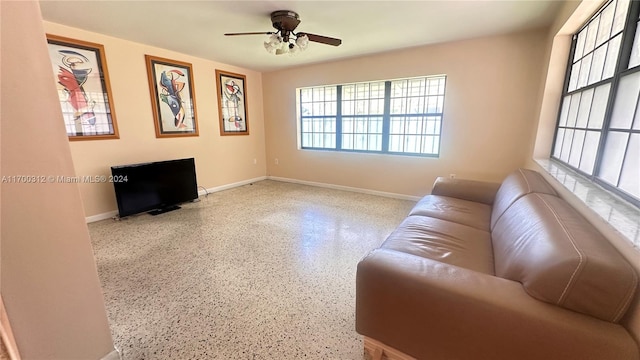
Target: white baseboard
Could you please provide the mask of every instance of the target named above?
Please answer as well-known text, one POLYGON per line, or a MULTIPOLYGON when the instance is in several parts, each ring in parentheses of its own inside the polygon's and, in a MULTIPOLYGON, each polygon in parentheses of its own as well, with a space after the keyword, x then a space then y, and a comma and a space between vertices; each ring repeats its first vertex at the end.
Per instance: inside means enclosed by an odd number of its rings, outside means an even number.
POLYGON ((271 176, 267 176, 267 179, 277 181, 293 183, 326 188, 367 194, 399 199, 406 200, 417 201, 421 199, 422 197, 395 193, 385 192, 361 188, 352 187, 316 182, 287 178, 271 176))
POLYGON ((116 349, 115 349, 100 359, 103 360, 121 360, 121 356, 118 350, 116 349))
POLYGON ((263 176, 255 178, 246 180, 245 180, 238 182, 233 183, 206 189, 206 191, 202 190, 198 191, 199 196, 206 195, 204 194, 210 193, 217 192, 230 189, 233 188, 242 186, 267 179, 267 176, 263 176))
POLYGON ((99 221, 111 218, 118 215, 118 210, 113 210, 115 211, 112 211, 87 217, 86 218, 86 223, 90 223, 99 221))
MULTIPOLYGON (((206 189, 207 190, 199 190, 197 195, 201 196, 208 193, 212 193, 221 191, 237 187, 242 186, 267 179, 266 175, 261 177, 259 177, 238 182, 232 183, 206 189)), ((118 215, 118 210, 108 212, 99 214, 91 216, 85 218, 87 223, 95 222, 111 218, 118 215)))

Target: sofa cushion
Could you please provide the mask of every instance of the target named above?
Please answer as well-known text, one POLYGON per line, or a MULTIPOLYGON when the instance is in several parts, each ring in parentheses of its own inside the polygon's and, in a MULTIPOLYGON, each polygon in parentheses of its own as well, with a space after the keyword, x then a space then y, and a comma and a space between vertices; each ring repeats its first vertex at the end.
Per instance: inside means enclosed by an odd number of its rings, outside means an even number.
POLYGON ((485 231, 489 231, 491 212, 491 206, 486 204, 459 199, 445 196, 433 195, 427 195, 418 202, 415 207, 411 210, 409 215, 417 215, 431 217, 449 221, 468 226, 485 231))
POLYGON ((497 183, 489 182, 454 178, 438 177, 434 183, 431 191, 431 195, 435 195, 451 197, 475 202, 484 203, 488 205, 492 205, 495 199, 496 195, 501 183, 497 183))
POLYGON ((635 292, 637 284, 637 277, 633 269, 609 242, 587 221, 562 199, 551 195, 534 193, 522 197, 509 207, 495 225, 492 233, 495 269, 496 276, 521 282, 526 292, 537 299, 554 304, 607 321, 618 322, 624 314, 635 292))
POLYGON ((640 360, 638 345, 622 325, 604 321, 540 301, 528 295, 519 283, 408 254, 384 249, 375 249, 357 265, 356 286, 356 330, 361 334, 379 341, 417 359, 440 360, 614 360, 640 360))
POLYGON ((516 200, 525 195, 531 193, 541 193, 557 195, 555 191, 547 181, 543 178, 541 174, 535 171, 526 169, 518 169, 507 177, 503 182, 498 190, 493 205, 491 217, 491 229, 493 229, 496 223, 504 213, 516 200))
POLYGON ((409 216, 387 239, 382 245, 381 248, 394 250, 422 257, 488 274, 494 275, 493 254, 489 232, 479 230, 471 227, 435 218, 420 216, 409 216))

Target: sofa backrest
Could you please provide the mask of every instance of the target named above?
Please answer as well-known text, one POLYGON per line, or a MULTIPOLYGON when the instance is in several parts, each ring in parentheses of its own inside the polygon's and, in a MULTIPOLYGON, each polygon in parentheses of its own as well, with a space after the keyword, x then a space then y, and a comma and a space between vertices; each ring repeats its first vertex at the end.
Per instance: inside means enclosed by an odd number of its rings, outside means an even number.
POLYGON ((497 192, 493 205, 491 217, 491 229, 493 229, 496 223, 508 208, 517 200, 523 196, 532 193, 541 193, 557 195, 556 191, 552 187, 538 172, 527 169, 518 169, 507 177, 502 183, 497 192))
POLYGON ((492 232, 495 272, 497 276, 520 282, 528 294, 537 299, 611 322, 618 322, 625 313, 635 293, 637 285, 637 275, 631 266, 597 230, 573 208, 561 198, 546 194, 533 193, 522 197, 514 202, 505 212, 497 222, 492 232))

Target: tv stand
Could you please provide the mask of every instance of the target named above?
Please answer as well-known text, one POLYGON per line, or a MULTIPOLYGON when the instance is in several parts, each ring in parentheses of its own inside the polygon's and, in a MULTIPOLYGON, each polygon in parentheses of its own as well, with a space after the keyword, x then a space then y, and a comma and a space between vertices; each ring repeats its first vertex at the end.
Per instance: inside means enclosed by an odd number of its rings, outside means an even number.
POLYGON ((169 205, 171 206, 161 207, 163 208, 153 210, 148 212, 149 215, 155 216, 164 213, 180 209, 181 207, 177 205, 169 205))

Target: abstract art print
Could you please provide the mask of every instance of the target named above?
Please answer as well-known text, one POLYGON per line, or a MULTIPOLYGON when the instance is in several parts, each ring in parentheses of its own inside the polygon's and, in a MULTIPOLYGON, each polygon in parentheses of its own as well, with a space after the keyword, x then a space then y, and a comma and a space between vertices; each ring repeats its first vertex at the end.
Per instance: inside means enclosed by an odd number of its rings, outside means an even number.
POLYGON ((246 78, 244 75, 216 70, 216 81, 218 92, 218 103, 220 122, 220 133, 222 136, 229 135, 249 135, 249 125, 247 115, 247 109, 246 78))
POLYGON ((54 74, 66 130, 69 140, 117 139, 119 138, 106 61, 103 45, 47 34, 48 49, 54 74))
POLYGON ((152 56, 145 54, 156 134, 158 138, 165 137, 198 136, 198 127, 196 113, 193 73, 191 64, 152 56))

